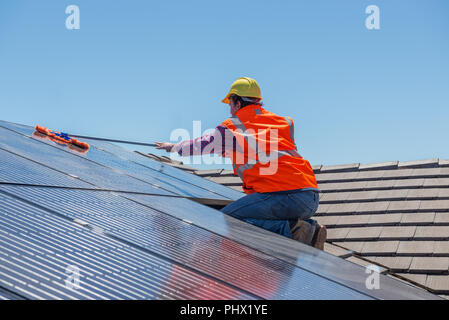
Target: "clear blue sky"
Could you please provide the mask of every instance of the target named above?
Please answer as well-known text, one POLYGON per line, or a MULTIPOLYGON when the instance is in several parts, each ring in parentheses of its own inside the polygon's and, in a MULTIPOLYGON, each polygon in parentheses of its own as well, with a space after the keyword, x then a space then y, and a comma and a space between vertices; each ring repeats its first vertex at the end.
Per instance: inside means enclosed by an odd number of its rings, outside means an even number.
MULTIPOLYGON (((202 120, 202 129, 213 128, 228 116, 229 108, 220 102, 233 81, 240 76, 254 77, 261 86, 266 108, 278 114, 291 116, 295 122, 297 143, 301 153, 313 164, 367 163, 397 160, 414 160, 432 158, 449 159, 449 0, 402 0, 240 1, 143 1, 57 0, 39 1, 5 0, 0 2, 0 119, 31 125, 40 124, 56 130, 87 135, 143 141, 168 140, 171 130, 178 128, 192 129, 192 120, 202 120), (365 8, 372 3, 380 8, 380 30, 368 30, 365 26, 365 8), (72 3, 80 7, 80 30, 67 30, 65 8, 72 3)), ((150 148, 140 149, 144 151, 163 153, 150 148)))

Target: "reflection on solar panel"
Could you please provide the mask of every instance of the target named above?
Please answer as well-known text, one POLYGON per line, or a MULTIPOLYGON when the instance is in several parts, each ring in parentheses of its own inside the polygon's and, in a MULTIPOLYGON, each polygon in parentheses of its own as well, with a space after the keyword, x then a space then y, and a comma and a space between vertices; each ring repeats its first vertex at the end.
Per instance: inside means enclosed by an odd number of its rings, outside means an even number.
POLYGON ((33 128, 0 121, 0 299, 296 299, 372 299, 435 298, 431 294, 380 274, 380 290, 369 290, 365 284, 367 275, 362 267, 224 215, 218 211, 190 199, 198 199, 226 203, 241 197, 240 193, 123 149, 112 144, 89 141, 91 148, 87 153, 81 154, 51 141, 32 136, 33 128))

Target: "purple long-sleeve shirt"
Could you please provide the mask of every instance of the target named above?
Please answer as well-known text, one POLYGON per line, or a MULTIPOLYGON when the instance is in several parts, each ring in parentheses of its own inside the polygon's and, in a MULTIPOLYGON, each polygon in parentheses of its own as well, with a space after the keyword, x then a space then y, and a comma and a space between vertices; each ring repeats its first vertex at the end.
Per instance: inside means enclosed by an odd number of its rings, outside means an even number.
POLYGON ((222 125, 218 125, 212 134, 208 134, 194 139, 180 142, 174 145, 172 151, 177 152, 181 156, 190 156, 208 154, 218 154, 225 157, 226 151, 235 151, 236 145, 236 140, 234 136, 231 131, 222 125))

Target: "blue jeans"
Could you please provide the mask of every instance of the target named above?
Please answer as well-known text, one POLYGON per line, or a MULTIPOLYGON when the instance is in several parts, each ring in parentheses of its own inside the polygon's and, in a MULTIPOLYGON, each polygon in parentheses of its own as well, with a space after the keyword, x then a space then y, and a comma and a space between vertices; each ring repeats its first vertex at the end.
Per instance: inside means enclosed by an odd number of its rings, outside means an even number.
POLYGON ((298 219, 304 220, 312 224, 316 224, 316 220, 310 219, 315 213, 319 204, 319 193, 311 190, 298 191, 300 190, 295 190, 287 192, 254 193, 241 198, 220 210, 226 214, 265 229, 285 236, 291 238, 291 227, 295 225, 298 219))

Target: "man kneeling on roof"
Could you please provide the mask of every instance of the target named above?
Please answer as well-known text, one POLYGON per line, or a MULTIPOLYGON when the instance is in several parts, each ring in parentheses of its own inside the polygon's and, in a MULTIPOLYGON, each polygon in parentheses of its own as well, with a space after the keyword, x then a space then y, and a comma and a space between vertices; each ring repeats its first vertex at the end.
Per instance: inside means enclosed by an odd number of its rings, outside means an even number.
POLYGON ((222 101, 230 106, 231 117, 216 128, 213 134, 175 144, 166 142, 156 142, 157 148, 176 153, 182 156, 188 156, 215 153, 232 159, 234 173, 243 180, 243 189, 247 195, 221 209, 223 213, 268 230, 313 246, 322 250, 327 236, 326 228, 311 218, 317 210, 319 203, 319 189, 310 163, 298 153, 294 140, 294 126, 291 117, 282 117, 266 110, 262 106, 261 90, 254 79, 244 77, 238 79, 233 83, 229 92, 222 101))

